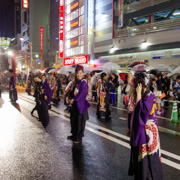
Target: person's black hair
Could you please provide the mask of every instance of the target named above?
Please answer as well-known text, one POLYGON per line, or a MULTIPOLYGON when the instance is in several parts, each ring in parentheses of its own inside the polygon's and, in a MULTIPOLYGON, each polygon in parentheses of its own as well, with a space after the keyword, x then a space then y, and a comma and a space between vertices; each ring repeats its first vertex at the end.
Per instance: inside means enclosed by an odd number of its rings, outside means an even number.
POLYGON ((45 76, 46 78, 46 74, 45 73, 41 75, 41 77, 45 76))
POLYGON ((78 72, 82 70, 84 72, 83 66, 77 65, 75 69, 75 73, 77 74, 78 72))
POLYGON ((12 73, 14 72, 13 69, 9 69, 9 72, 12 73))
POLYGON ((125 78, 127 81, 128 76, 126 73, 125 78))
POLYGON ((107 74, 104 72, 102 73, 101 74, 101 79, 102 81, 107 74))
POLYGON ((146 74, 142 72, 138 72, 133 76, 135 76, 134 83, 134 89, 133 93, 134 95, 134 102, 136 102, 137 96, 136 88, 138 87, 138 84, 142 84, 142 88, 141 97, 143 98, 145 94, 144 89, 148 87, 146 86, 145 82, 146 74))
POLYGON ((179 75, 175 78, 178 79, 180 80, 180 75, 179 75))
POLYGON ((34 78, 39 77, 39 76, 40 75, 36 74, 32 77, 34 78))

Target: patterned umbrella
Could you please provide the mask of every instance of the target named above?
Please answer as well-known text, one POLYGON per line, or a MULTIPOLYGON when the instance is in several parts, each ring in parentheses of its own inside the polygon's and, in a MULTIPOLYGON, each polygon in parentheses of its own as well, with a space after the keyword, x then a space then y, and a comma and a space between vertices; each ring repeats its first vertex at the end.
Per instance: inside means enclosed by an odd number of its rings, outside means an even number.
POLYGON ((144 64, 147 65, 147 63, 140 61, 136 61, 138 62, 134 62, 129 65, 129 67, 133 67, 140 64, 144 64))
POLYGON ((146 72, 147 65, 143 64, 137 64, 139 65, 135 65, 131 70, 132 71, 137 71, 146 72))

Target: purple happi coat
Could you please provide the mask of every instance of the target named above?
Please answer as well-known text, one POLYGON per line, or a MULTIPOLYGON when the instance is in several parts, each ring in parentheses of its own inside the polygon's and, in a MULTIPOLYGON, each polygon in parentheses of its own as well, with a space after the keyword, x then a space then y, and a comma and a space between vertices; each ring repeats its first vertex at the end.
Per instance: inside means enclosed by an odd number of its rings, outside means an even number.
POLYGON ((49 85, 46 79, 44 82, 42 80, 42 88, 44 92, 44 95, 48 96, 47 97, 46 103, 47 102, 49 105, 50 103, 52 98, 52 94, 53 95, 49 85))
POLYGON ((16 89, 15 80, 14 81, 14 77, 13 74, 10 78, 9 88, 11 88, 12 85, 13 89, 16 89))
POLYGON ((157 180, 161 180, 162 178, 162 167, 161 163, 160 142, 158 128, 157 114, 156 105, 156 100, 155 96, 152 92, 148 91, 147 90, 145 97, 144 97, 136 104, 131 120, 131 129, 130 127, 131 135, 130 141, 131 149, 131 160, 129 172, 131 171, 132 172, 130 173, 135 175, 135 179, 140 180, 144 180, 148 179, 149 175, 152 179, 157 180))
POLYGON ((75 89, 74 94, 75 95, 74 100, 76 101, 78 109, 80 114, 83 114, 90 106, 90 105, 86 99, 86 98, 88 94, 88 86, 87 81, 83 79, 75 89))

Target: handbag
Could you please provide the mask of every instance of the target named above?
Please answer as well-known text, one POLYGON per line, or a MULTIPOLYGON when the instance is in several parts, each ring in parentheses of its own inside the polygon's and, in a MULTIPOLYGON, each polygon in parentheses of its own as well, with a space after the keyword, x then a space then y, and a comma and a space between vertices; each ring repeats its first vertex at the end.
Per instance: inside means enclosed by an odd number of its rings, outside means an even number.
POLYGON ((164 91, 160 97, 160 99, 162 99, 166 97, 166 93, 165 95, 164 91))
POLYGON ((154 91, 155 98, 156 97, 161 97, 162 96, 162 92, 160 91, 154 91))

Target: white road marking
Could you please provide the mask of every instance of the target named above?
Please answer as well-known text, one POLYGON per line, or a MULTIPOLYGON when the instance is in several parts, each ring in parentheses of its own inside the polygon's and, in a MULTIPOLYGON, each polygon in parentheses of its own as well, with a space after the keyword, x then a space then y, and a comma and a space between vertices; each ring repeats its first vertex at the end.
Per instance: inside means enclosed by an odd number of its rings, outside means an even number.
POLYGON ((120 117, 119 119, 122 120, 127 121, 127 118, 120 117))
MULTIPOLYGON (((87 120, 87 124, 91 126, 99 129, 109 133, 116 136, 124 139, 129 141, 130 139, 130 138, 124 135, 113 131, 108 129, 95 124, 88 121, 87 120)), ((180 156, 169 152, 161 149, 162 154, 163 154, 170 157, 180 161, 180 156)), ((65 117, 64 116, 51 111, 49 111, 55 115, 60 117, 66 120, 66 121, 70 121, 69 118, 65 117)), ((57 111, 68 116, 69 117, 70 117, 69 113, 67 113, 58 109, 54 107, 52 108, 55 110, 59 110, 57 111)), ((99 131, 93 129, 93 131, 96 131, 100 133, 99 131)), ((113 138, 114 137, 112 137, 108 135, 105 136, 109 137, 113 138)), ((114 139, 118 140, 116 141, 122 141, 115 138, 114 139)), ((34 100, 33 103, 35 103, 34 100)), ((125 148, 127 146, 126 144, 125 148)), ((167 162, 170 160, 166 161, 167 162)), ((89 126, 88 128, 90 128, 89 126)), ((105 135, 104 133, 103 134, 105 135)))

